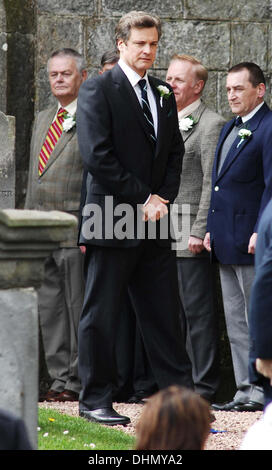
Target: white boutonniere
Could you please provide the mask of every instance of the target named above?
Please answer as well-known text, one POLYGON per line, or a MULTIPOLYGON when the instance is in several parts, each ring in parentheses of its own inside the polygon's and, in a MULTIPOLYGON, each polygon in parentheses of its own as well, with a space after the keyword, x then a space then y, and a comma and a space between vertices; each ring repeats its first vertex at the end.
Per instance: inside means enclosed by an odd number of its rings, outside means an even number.
POLYGON ((238 132, 238 136, 241 138, 237 146, 237 149, 243 141, 249 139, 252 134, 252 132, 248 129, 244 129, 246 128, 242 129, 238 132))
POLYGON ((160 94, 160 104, 162 108, 163 106, 163 98, 168 99, 172 93, 172 91, 170 91, 168 87, 163 85, 159 85, 157 88, 160 94))
POLYGON ((191 115, 184 118, 180 119, 179 120, 179 127, 180 131, 188 131, 199 121, 195 120, 191 115))
POLYGON ((68 113, 63 116, 64 118, 63 124, 62 124, 64 133, 65 132, 67 132, 73 128, 76 124, 76 115, 73 115, 73 116, 68 113))

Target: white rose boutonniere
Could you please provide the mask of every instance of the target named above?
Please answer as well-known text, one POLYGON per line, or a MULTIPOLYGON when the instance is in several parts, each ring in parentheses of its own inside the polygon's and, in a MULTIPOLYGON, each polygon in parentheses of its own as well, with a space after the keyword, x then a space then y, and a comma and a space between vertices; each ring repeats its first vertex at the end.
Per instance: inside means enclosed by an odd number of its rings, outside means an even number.
POLYGON ((168 87, 163 85, 159 85, 157 88, 160 94, 160 102, 161 108, 163 105, 163 98, 168 99, 172 93, 172 91, 170 91, 168 87))
POLYGON ((238 132, 238 136, 241 138, 237 146, 237 149, 243 141, 249 139, 252 134, 252 132, 248 129, 244 129, 246 128, 242 129, 238 132))
POLYGON ((62 124, 64 133, 65 132, 67 132, 73 128, 76 124, 76 117, 75 115, 73 116, 67 113, 63 116, 64 118, 63 124, 62 124))
POLYGON ((179 120, 179 127, 180 131, 187 131, 191 129, 197 123, 197 119, 196 121, 190 114, 190 116, 180 119, 179 120))

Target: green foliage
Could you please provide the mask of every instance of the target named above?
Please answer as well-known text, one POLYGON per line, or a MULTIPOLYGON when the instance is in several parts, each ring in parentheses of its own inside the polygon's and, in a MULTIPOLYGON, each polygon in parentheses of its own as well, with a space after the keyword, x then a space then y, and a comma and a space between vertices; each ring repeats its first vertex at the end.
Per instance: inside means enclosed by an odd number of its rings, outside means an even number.
POLYGON ((134 438, 124 432, 94 423, 91 423, 80 417, 73 417, 60 413, 55 410, 40 408, 38 422, 38 449, 43 450, 129 450, 133 449, 134 443, 134 438))

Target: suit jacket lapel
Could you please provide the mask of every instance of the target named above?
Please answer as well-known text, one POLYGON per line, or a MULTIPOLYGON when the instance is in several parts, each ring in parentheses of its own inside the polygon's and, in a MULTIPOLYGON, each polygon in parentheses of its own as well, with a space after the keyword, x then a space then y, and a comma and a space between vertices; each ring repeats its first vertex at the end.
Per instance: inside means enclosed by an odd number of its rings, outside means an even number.
POLYGON ((48 110, 43 114, 43 118, 39 123, 39 133, 36 137, 35 146, 35 164, 37 173, 38 175, 39 160, 39 156, 41 149, 43 145, 50 126, 52 122, 57 111, 57 106, 55 106, 48 108, 48 110))
MULTIPOLYGON (((269 109, 265 103, 256 114, 248 121, 244 125, 244 127, 252 132, 252 135, 248 138, 241 141, 240 136, 237 136, 230 149, 220 172, 216 179, 220 179, 225 173, 233 162, 237 158, 241 151, 243 151, 248 143, 254 136, 254 132, 257 128, 263 117, 269 109)), ((217 167, 217 165, 221 147, 225 138, 228 134, 233 126, 235 121, 235 117, 226 127, 226 128, 222 134, 218 147, 216 155, 216 161, 215 170, 217 167)))
MULTIPOLYGON (((55 146, 45 167, 40 177, 41 179, 47 171, 54 162, 58 157, 62 151, 74 134, 76 128, 74 127, 68 132, 63 132, 60 138, 55 146)), ((48 111, 45 115, 41 125, 40 139, 37 143, 37 148, 38 152, 36 165, 37 169, 37 174, 38 172, 39 158, 39 154, 46 137, 49 128, 54 118, 57 111, 57 105, 48 109, 48 111)))
MULTIPOLYGON (((206 107, 204 103, 202 101, 201 103, 195 111, 191 113, 191 115, 197 123, 199 120, 206 107)), ((193 125, 191 129, 187 131, 181 131, 182 136, 184 143, 194 131, 196 127, 196 125, 193 125)))
MULTIPOLYGON (((141 106, 139 101, 134 90, 126 76, 118 64, 112 69, 113 78, 115 83, 121 95, 124 99, 125 103, 129 102, 132 106, 132 110, 135 114, 146 135, 152 146, 154 145, 151 136, 150 138, 149 128, 141 106)), ((158 109, 158 103, 157 106, 158 109)))

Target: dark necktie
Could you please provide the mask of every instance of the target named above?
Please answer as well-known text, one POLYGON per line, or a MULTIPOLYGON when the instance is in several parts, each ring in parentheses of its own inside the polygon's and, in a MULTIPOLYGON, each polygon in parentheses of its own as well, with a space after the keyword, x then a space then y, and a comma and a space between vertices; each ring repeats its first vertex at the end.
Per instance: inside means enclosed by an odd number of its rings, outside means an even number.
POLYGON ((239 131, 243 124, 243 122, 240 116, 238 116, 235 121, 234 125, 231 131, 226 138, 222 146, 219 158, 219 161, 217 170, 217 174, 219 175, 229 151, 238 135, 239 131))
POLYGON ((149 133, 155 145, 156 143, 156 136, 155 132, 153 119, 147 95, 147 83, 145 79, 141 79, 138 83, 141 89, 141 95, 142 107, 149 129, 149 133))
POLYGON ((235 122, 235 126, 238 127, 243 123, 242 118, 239 116, 237 116, 235 122))

